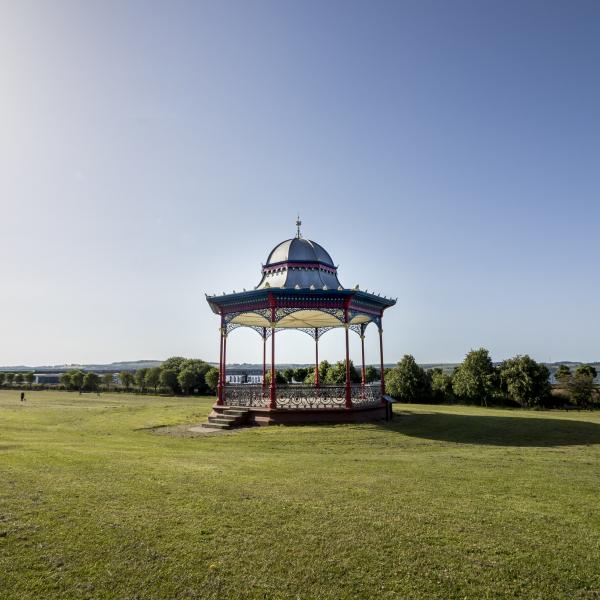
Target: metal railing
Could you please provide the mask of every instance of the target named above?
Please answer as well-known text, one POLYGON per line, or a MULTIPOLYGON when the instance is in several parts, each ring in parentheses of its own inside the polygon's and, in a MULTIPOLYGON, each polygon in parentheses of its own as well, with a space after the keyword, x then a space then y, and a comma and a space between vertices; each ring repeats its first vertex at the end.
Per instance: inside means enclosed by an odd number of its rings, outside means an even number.
MULTIPOLYGON (((317 388, 310 385, 281 385, 276 387, 276 398, 277 408, 288 409, 328 409, 335 408, 344 409, 346 390, 345 385, 328 385, 317 388)), ((270 389, 261 385, 251 384, 226 384, 223 390, 224 404, 228 406, 251 407, 268 407, 270 403, 270 389)), ((375 407, 381 405, 382 400, 379 385, 352 385, 350 389, 352 406, 363 408, 375 407)))

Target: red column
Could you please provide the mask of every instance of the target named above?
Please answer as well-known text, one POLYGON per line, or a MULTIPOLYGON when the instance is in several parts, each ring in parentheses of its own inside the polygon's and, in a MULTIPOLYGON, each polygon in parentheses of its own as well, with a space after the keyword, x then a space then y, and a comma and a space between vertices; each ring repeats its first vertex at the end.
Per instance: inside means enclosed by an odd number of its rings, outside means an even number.
POLYGON ((384 365, 383 348, 382 333, 383 335, 382 324, 380 321, 379 334, 380 350, 380 354, 381 386, 381 392, 382 396, 385 395, 385 382, 384 365))
POLYGON ((217 405, 223 405, 223 329, 221 326, 219 329, 220 344, 219 359, 219 374, 217 390, 217 405))
POLYGON ((266 328, 263 327, 263 359, 262 380, 262 384, 263 390, 266 386, 266 332, 266 328))
POLYGON ((319 368, 318 345, 318 330, 319 329, 315 328, 315 387, 318 388, 320 387, 319 380, 319 368))
POLYGON ((361 327, 361 337, 360 335, 361 343, 362 366, 361 371, 361 380, 362 386, 365 386, 366 382, 365 356, 364 343, 364 327, 361 327))
POLYGON ((223 329, 219 327, 219 380, 217 384, 217 404, 219 405, 223 404, 223 329))
POLYGON ((346 371, 345 394, 345 408, 352 408, 351 394, 350 379, 350 370, 349 347, 349 331, 348 314, 348 310, 347 305, 344 310, 345 332, 346 358, 346 371))
POLYGON ((276 383, 275 360, 275 326, 276 310, 273 296, 271 295, 269 299, 271 306, 271 340, 272 344, 271 349, 271 371, 270 394, 270 401, 269 408, 273 409, 277 408, 276 395, 276 383))
POLYGON ((223 403, 225 403, 227 394, 226 389, 226 353, 227 337, 226 328, 223 328, 223 360, 222 369, 223 373, 222 390, 223 403))

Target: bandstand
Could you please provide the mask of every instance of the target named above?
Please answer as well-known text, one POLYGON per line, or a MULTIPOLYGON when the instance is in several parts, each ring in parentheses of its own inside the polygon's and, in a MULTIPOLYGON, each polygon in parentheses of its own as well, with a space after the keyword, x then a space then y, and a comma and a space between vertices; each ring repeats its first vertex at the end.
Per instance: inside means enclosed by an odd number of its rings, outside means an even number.
POLYGON ((262 425, 277 423, 352 422, 382 419, 389 415, 385 397, 382 318, 385 309, 396 304, 395 300, 355 288, 344 288, 339 282, 336 267, 327 251, 317 243, 302 237, 300 230, 301 221, 297 221, 297 236, 277 245, 270 253, 262 271, 261 281, 254 290, 206 297, 213 312, 220 316, 220 361, 217 400, 211 416, 215 420, 231 408, 244 409, 250 423, 262 425), (314 385, 298 384, 278 385, 276 379, 276 340, 281 332, 290 329, 303 331, 313 338, 315 354, 314 385), (262 384, 233 384, 226 382, 227 345, 229 334, 238 327, 247 327, 256 331, 262 339, 262 384), (319 340, 323 334, 334 328, 345 328, 345 383, 341 385, 327 385, 319 380, 319 340), (366 384, 364 341, 367 327, 372 323, 378 328, 381 378, 379 382, 366 384), (352 384, 350 375, 349 339, 350 331, 360 336, 362 359, 361 384, 352 384), (270 363, 267 367, 267 344, 270 339, 270 363), (267 368, 271 373, 267 383, 267 368))

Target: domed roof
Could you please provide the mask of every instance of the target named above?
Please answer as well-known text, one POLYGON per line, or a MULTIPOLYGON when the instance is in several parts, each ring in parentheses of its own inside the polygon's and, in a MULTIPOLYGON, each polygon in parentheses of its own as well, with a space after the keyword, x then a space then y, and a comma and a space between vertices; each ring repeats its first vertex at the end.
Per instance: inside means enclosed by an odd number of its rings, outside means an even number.
POLYGON ((270 288, 319 289, 332 289, 337 290, 342 288, 337 276, 337 268, 328 252, 318 243, 301 237, 300 230, 301 223, 299 219, 296 223, 298 230, 296 237, 286 240, 277 245, 270 253, 266 263, 262 269, 262 278, 256 289, 270 288))
POLYGON ((302 238, 295 237, 284 241, 277 245, 270 253, 265 266, 271 265, 275 263, 286 262, 299 262, 322 263, 331 267, 335 268, 332 260, 328 252, 320 245, 313 241, 302 238))

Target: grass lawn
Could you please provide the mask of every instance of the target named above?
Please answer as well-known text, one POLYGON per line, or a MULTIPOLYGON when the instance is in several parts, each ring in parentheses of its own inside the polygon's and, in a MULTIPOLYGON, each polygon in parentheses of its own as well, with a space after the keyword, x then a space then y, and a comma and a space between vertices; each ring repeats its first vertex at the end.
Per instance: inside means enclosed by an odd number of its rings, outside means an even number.
POLYGON ((272 598, 331 599, 358 598, 483 598, 600 599, 600 413, 534 412, 453 407, 399 405, 393 424, 254 428, 220 435, 185 437, 158 435, 145 428, 204 421, 213 400, 115 395, 80 395, 63 392, 32 392, 23 407, 15 391, 0 391, 0 599, 86 598, 95 599, 272 598))

